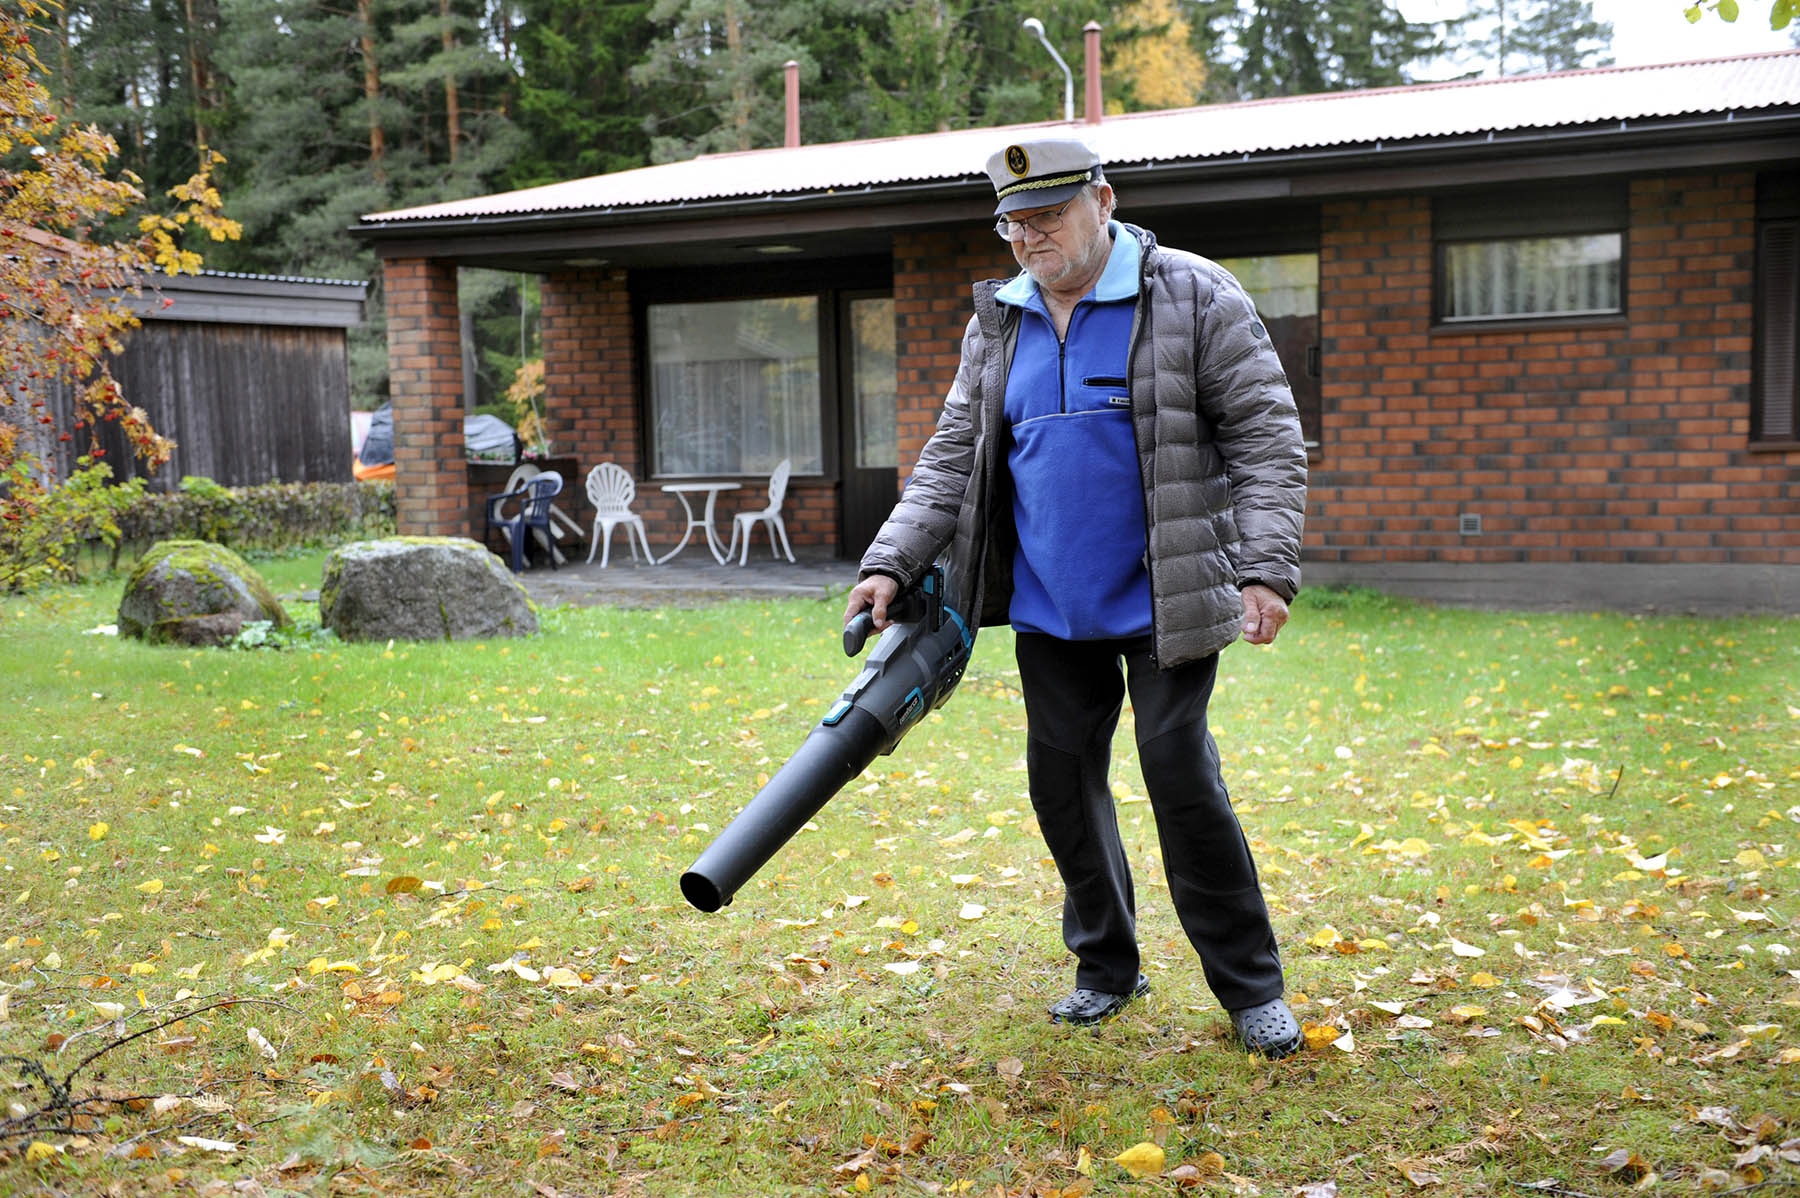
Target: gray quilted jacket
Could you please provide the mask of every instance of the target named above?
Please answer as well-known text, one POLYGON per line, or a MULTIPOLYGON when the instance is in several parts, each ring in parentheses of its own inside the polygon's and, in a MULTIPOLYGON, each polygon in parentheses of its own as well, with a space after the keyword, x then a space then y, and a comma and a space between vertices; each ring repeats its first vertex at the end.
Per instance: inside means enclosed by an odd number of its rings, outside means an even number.
MULTIPOLYGON (((1145 494, 1154 658, 1167 668, 1216 654, 1239 635, 1242 619, 1241 587, 1258 580, 1290 602, 1298 589, 1307 464, 1296 409, 1272 343, 1241 285, 1219 265, 1194 254, 1159 247, 1148 230, 1122 225, 1140 241, 1141 280, 1133 327, 1129 373, 1135 435, 1145 494)), ((1017 336, 1018 311, 993 299, 1003 280, 989 280, 975 286, 975 312, 963 339, 961 361, 934 434, 923 448, 901 499, 861 560, 861 577, 883 573, 908 586, 948 548, 959 607, 977 624, 1007 623, 1014 545, 1006 454, 1009 432, 1003 413, 1005 385, 1017 336)))

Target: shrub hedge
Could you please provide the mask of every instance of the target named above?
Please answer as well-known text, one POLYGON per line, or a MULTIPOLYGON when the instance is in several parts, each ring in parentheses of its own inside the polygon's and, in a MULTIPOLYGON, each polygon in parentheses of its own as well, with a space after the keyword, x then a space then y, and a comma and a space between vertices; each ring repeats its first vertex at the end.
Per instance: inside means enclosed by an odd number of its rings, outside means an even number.
POLYGON ((151 492, 137 479, 109 486, 110 468, 84 460, 66 482, 46 488, 16 464, 0 478, 0 590, 27 590, 44 581, 79 578, 84 568, 115 569, 161 539, 196 539, 217 542, 249 556, 393 535, 396 528, 395 490, 390 480, 337 483, 277 483, 228 489, 207 478, 189 477, 173 492, 151 492))
POLYGON ((395 492, 391 479, 342 483, 275 483, 229 489, 205 478, 184 478, 178 491, 162 493, 144 492, 131 499, 116 515, 122 551, 140 552, 159 539, 198 539, 219 543, 240 552, 269 552, 392 535, 396 526, 395 492))

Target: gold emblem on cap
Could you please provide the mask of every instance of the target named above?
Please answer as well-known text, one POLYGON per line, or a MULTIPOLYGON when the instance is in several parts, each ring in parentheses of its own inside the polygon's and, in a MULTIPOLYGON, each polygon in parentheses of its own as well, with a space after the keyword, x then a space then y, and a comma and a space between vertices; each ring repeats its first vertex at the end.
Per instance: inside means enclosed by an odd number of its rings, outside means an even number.
POLYGON ((1030 166, 1029 155, 1022 145, 1014 145, 1008 146, 1005 152, 1005 163, 1010 173, 1015 177, 1023 177, 1028 173, 1030 166))

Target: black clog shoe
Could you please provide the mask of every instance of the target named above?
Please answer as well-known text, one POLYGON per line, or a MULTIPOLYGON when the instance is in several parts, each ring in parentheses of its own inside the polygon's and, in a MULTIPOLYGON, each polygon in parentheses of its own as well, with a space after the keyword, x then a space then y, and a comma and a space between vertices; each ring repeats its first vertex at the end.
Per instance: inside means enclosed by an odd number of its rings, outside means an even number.
POLYGON ((1097 1024, 1115 1016, 1127 1006, 1132 999, 1147 994, 1150 988, 1148 980, 1141 972, 1134 987, 1128 993, 1111 993, 1084 988, 1078 988, 1068 996, 1051 1005, 1048 1009, 1053 1022, 1078 1026, 1097 1024))
POLYGON ((1303 1042, 1301 1030, 1290 1009, 1284 1001, 1278 998, 1269 1002, 1229 1012, 1235 1029, 1246 1048, 1272 1059, 1284 1058, 1298 1051, 1303 1042))

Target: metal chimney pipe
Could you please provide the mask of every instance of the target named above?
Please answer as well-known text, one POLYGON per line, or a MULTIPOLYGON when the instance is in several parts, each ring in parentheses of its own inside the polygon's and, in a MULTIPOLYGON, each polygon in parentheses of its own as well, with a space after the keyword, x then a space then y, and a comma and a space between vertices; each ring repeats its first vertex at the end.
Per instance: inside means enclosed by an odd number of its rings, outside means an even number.
POLYGON ((1090 21, 1083 28, 1085 47, 1085 124, 1098 125, 1102 122, 1103 108, 1102 104, 1100 43, 1102 26, 1094 21, 1090 21))
POLYGON ((795 60, 789 60, 784 64, 785 84, 785 131, 784 146, 789 147, 796 147, 801 144, 799 111, 799 63, 795 60))

